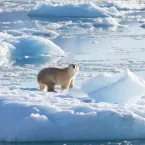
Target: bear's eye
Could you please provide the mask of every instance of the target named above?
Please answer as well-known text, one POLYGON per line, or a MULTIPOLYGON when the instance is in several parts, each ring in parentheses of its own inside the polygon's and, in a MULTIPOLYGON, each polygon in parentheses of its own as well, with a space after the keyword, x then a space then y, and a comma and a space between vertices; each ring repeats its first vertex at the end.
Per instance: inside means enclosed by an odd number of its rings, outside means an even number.
POLYGON ((74 63, 73 65, 72 63, 73 67, 74 69, 75 67, 74 63))

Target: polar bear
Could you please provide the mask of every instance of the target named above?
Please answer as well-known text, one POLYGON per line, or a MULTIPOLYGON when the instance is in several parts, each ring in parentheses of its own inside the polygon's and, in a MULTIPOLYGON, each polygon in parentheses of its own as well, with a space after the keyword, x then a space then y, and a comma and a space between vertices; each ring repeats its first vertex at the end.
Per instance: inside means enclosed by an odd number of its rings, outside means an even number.
POLYGON ((40 87, 40 91, 43 91, 47 86, 47 91, 50 92, 57 92, 54 89, 56 85, 61 85, 61 91, 62 91, 69 88, 73 88, 74 84, 74 82, 75 78, 78 73, 79 69, 79 65, 77 64, 69 64, 71 65, 67 65, 69 66, 64 68, 56 67, 51 67, 45 68, 40 71, 37 76, 37 82, 38 82, 40 87))

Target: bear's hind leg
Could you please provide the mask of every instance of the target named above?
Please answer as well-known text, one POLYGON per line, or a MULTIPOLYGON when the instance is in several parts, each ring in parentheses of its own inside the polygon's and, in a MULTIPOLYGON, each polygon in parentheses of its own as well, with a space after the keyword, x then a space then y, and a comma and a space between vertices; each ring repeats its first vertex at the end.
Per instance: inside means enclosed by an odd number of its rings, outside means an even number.
POLYGON ((55 84, 54 83, 51 83, 47 84, 47 92, 53 92, 58 93, 54 90, 55 84))

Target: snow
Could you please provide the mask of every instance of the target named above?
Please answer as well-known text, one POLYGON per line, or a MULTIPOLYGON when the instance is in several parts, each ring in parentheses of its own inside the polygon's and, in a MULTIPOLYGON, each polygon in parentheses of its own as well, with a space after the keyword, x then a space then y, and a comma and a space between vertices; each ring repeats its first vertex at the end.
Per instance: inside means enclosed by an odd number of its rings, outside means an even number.
POLYGON ((40 2, 30 11, 29 11, 28 15, 31 16, 53 16, 70 17, 106 17, 112 14, 109 12, 104 8, 102 8, 98 6, 92 2, 88 2, 74 3, 60 3, 56 4, 48 2, 49 3, 44 2, 40 2))
MULTIPOLYGON (((144 98, 143 98, 135 104, 126 105, 106 103, 105 102, 97 103, 92 101, 86 102, 87 99, 76 97, 66 93, 52 93, 42 92, 29 88, 22 89, 21 87, 15 86, 12 87, 0 86, 0 112, 1 116, 0 123, 0 141, 13 142, 51 141, 55 141, 94 140, 103 140, 140 139, 144 139, 145 131, 140 128, 145 128, 145 121, 144 117, 145 115, 144 98)), ((130 86, 134 86, 137 91, 142 90, 143 86, 143 82, 136 76, 129 71, 127 75, 123 74, 122 75, 128 84, 125 86, 129 91, 134 91, 133 88, 130 90, 130 86)), ((102 82, 101 78, 105 79, 118 78, 116 76, 104 74, 105 75, 100 75, 100 81, 98 81, 98 84, 102 82)), ((74 88, 72 91, 81 95, 81 91, 77 92, 78 88, 74 88)), ((120 80, 113 84, 118 88, 118 83, 122 81, 120 80)), ((124 86, 124 82, 119 85, 120 88, 125 87, 124 86)), ((116 88, 116 98, 120 97, 116 88)), ((106 84, 99 85, 96 87, 101 87, 106 84)), ((123 89, 121 93, 124 95, 123 89)), ((97 79, 91 78, 95 81, 97 79)), ((87 85, 90 87, 90 84, 87 85)))
POLYGON ((110 74, 103 74, 97 75, 97 76, 90 79, 85 80, 82 84, 81 88, 88 94, 88 96, 94 99, 98 102, 118 103, 129 103, 137 101, 140 97, 141 96, 143 96, 145 92, 145 81, 141 78, 139 78, 134 74, 128 70, 122 74, 114 76, 110 74))

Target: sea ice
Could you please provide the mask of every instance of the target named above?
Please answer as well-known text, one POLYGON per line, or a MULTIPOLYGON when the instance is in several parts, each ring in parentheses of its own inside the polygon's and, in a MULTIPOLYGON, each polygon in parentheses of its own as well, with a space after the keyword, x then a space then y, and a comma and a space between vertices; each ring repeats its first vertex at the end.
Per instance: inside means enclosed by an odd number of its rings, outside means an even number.
MULTIPOLYGON (((140 129, 145 127, 145 118, 144 120, 145 112, 144 101, 139 102, 136 104, 125 105, 106 103, 85 102, 82 98, 76 98, 66 94, 40 92, 32 89, 24 90, 18 87, 0 87, 0 113, 1 117, 0 122, 0 141, 13 142, 51 141, 56 141, 93 140, 110 140, 133 139, 144 139, 145 131, 140 129)), ((135 79, 131 81, 127 78, 126 81, 129 81, 129 85, 125 87, 129 88, 130 86, 134 86, 135 82, 133 81, 140 81, 134 75, 130 74, 126 77, 133 77, 135 79)), ((142 90, 143 86, 138 84, 142 82, 138 82, 136 90, 142 90)), ((125 83, 121 83, 119 86, 122 88, 125 83)), ((119 96, 116 89, 116 98, 119 96)), ((120 92, 123 97, 124 93, 120 92)), ((118 86, 118 83, 113 84, 118 86)))
POLYGON ((102 8, 98 6, 92 2, 72 3, 60 3, 56 4, 48 2, 49 3, 44 2, 40 2, 30 11, 29 11, 28 15, 31 16, 54 16, 71 17, 105 17, 109 16, 110 13, 104 8, 102 8))

